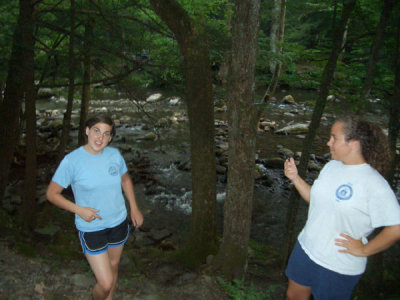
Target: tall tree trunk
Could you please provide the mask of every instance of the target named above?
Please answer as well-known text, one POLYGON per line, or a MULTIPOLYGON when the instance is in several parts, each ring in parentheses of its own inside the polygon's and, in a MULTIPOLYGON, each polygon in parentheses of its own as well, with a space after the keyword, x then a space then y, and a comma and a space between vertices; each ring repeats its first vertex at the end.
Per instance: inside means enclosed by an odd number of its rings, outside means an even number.
POLYGON ((394 81, 393 96, 391 97, 389 113, 388 136, 391 154, 392 156, 393 162, 387 176, 387 179, 393 189, 396 190, 395 182, 394 182, 396 170, 398 163, 399 158, 396 152, 397 148, 397 139, 399 135, 400 129, 400 68, 400 19, 398 19, 397 29, 396 34, 396 44, 394 64, 395 64, 394 75, 394 81))
POLYGON ((21 107, 24 95, 24 80, 26 72, 26 62, 29 55, 29 30, 25 28, 31 23, 32 13, 32 4, 30 0, 20 0, 19 7, 19 16, 13 39, 12 51, 9 64, 8 74, 3 101, 0 107, 0 197, 0 207, 2 202, 7 184, 10 170, 16 145, 19 137, 20 129, 20 117, 21 107))
MULTIPOLYGON (((275 55, 279 53, 279 47, 277 42, 279 39, 279 30, 281 6, 281 0, 273 0, 273 6, 271 12, 271 20, 270 41, 270 48, 271 52, 275 55)), ((277 61, 273 58, 269 63, 269 70, 272 74, 274 72, 277 61)))
POLYGON ((242 279, 247 269, 248 246, 250 234, 254 187, 255 157, 258 114, 253 104, 254 98, 254 82, 259 22, 260 0, 242 0, 235 2, 234 14, 232 25, 232 46, 228 86, 229 144, 227 196, 224 205, 224 228, 222 242, 214 263, 216 267, 221 269, 226 278, 232 279, 242 279))
MULTIPOLYGON (((277 55, 281 55, 283 50, 282 44, 284 39, 285 20, 286 10, 286 0, 275 0, 275 6, 278 6, 279 9, 275 8, 273 12, 278 14, 278 22, 277 20, 278 25, 277 34, 271 34, 271 48, 273 43, 275 45, 271 50, 277 55), (276 39, 272 40, 272 35, 276 35, 276 39)), ((280 74, 281 73, 282 63, 278 60, 273 64, 273 68, 271 69, 273 73, 271 81, 268 87, 266 92, 263 97, 264 102, 269 100, 270 96, 274 94, 277 87, 280 74)))
POLYGON ((71 0, 70 9, 70 29, 69 52, 69 63, 68 61, 69 69, 69 78, 68 97, 66 111, 64 114, 62 132, 61 136, 60 141, 58 157, 58 162, 61 161, 65 154, 66 147, 68 143, 70 131, 71 116, 72 112, 73 102, 75 87, 75 60, 74 49, 75 27, 75 0, 71 0))
MULTIPOLYGON (((329 92, 329 88, 333 78, 338 58, 341 52, 343 38, 348 20, 355 6, 357 0, 344 0, 344 4, 340 21, 334 28, 332 39, 333 40, 331 53, 322 75, 318 97, 313 112, 312 119, 310 124, 308 133, 304 141, 302 152, 298 169, 299 175, 304 178, 306 177, 307 167, 316 133, 319 127, 321 118, 325 107, 327 97, 329 92)), ((285 248, 283 253, 284 257, 284 265, 285 267, 289 256, 295 240, 294 236, 296 219, 299 205, 299 196, 296 190, 293 187, 289 199, 286 223, 286 238, 284 246, 285 248)))
POLYGON ((33 19, 34 3, 29 6, 31 12, 26 16, 29 17, 25 21, 27 55, 26 60, 26 74, 24 82, 25 98, 26 133, 25 171, 25 191, 22 212, 22 221, 24 230, 28 231, 30 229, 34 228, 36 216, 36 186, 37 168, 36 145, 36 109, 35 100, 34 77, 34 48, 33 25, 33 19))
POLYGON ((367 67, 367 72, 366 76, 362 90, 362 100, 365 100, 370 94, 371 89, 373 84, 373 79, 374 77, 376 64, 378 60, 378 53, 381 46, 383 35, 393 7, 395 0, 383 0, 383 8, 381 14, 379 23, 376 29, 375 37, 374 38, 371 49, 371 52, 367 67))
POLYGON ((177 40, 183 60, 186 94, 185 99, 188 109, 190 132, 192 175, 192 209, 190 238, 186 248, 188 257, 188 262, 197 265, 205 262, 205 258, 211 253, 215 253, 217 248, 216 243, 216 176, 214 134, 214 120, 213 97, 208 42, 204 26, 195 23, 176 0, 150 0, 154 10, 174 34, 177 40))
MULTIPOLYGON (((390 100, 388 132, 389 131, 388 139, 389 139, 390 150, 392 157, 392 161, 391 166, 386 178, 393 190, 396 191, 395 174, 398 166, 399 158, 397 154, 397 141, 400 130, 400 53, 400 18, 397 25, 395 57, 394 61, 395 65, 394 72, 394 83, 393 94, 390 100)), ((385 268, 384 264, 385 262, 383 253, 379 253, 373 256, 370 263, 370 267, 372 278, 370 285, 373 287, 370 290, 375 299, 379 299, 380 295, 385 295, 384 277, 383 276, 385 268)))
POLYGON ((85 128, 85 123, 88 116, 89 107, 90 101, 90 90, 91 72, 92 68, 91 63, 91 46, 93 39, 93 21, 89 19, 85 26, 84 45, 83 72, 83 76, 82 97, 81 102, 80 121, 79 128, 78 141, 79 145, 83 145, 86 141, 85 128))

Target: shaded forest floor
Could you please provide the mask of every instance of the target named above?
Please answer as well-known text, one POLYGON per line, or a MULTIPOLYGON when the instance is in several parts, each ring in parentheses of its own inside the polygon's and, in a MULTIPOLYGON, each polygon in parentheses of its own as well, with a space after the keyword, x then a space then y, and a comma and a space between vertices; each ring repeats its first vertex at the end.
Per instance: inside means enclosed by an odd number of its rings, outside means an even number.
MULTIPOLYGON (((180 246, 177 237, 178 232, 169 232, 167 227, 162 230, 170 237, 158 241, 149 239, 148 229, 144 228, 142 232, 138 230, 130 237, 124 251, 121 262, 117 289, 114 299, 252 299, 282 299, 286 286, 286 280, 280 275, 277 254, 267 253, 267 247, 253 245, 247 277, 244 282, 231 283, 221 282, 221 278, 209 273, 206 266, 194 271, 183 265, 179 258, 180 246)), ((54 236, 37 233, 27 236, 11 221, 12 217, 1 211, 0 269, 0 299, 91 299, 90 290, 95 281, 94 277, 81 251, 76 233, 71 223, 73 220, 71 216, 45 202, 40 209, 38 223, 46 221, 61 228, 54 236)))

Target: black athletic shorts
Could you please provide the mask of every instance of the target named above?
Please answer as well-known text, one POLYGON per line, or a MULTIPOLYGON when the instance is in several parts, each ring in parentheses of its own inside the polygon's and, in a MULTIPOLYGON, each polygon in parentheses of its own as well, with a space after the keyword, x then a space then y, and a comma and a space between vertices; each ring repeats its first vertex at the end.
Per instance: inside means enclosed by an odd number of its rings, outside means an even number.
POLYGON ((79 231, 79 236, 84 255, 86 252, 93 255, 99 254, 107 251, 109 247, 118 247, 124 245, 128 239, 130 234, 131 228, 131 223, 127 219, 120 224, 112 228, 107 228, 99 231, 91 232, 83 232, 79 231))

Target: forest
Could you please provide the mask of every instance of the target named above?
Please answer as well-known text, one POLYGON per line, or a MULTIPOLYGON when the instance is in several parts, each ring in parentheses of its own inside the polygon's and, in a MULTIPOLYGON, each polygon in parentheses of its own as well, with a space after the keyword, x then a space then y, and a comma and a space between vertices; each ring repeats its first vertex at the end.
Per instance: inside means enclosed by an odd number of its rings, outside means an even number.
MULTIPOLYGON (((304 204, 297 192, 288 186, 284 190, 286 200, 282 219, 282 239, 278 245, 269 245, 253 239, 254 215, 259 207, 255 200, 258 174, 260 124, 273 119, 272 106, 285 93, 305 92, 315 96, 303 100, 310 113, 305 115, 308 127, 302 139, 298 139, 298 169, 303 178, 314 179, 310 164, 315 158, 315 143, 320 142, 321 126, 338 114, 352 113, 378 120, 387 133, 393 160, 386 179, 398 196, 398 140, 400 123, 400 2, 393 0, 291 0, 206 0, 13 0, 0 3, 0 215, 1 249, 32 259, 46 259, 61 269, 65 263, 82 260, 73 225, 73 216, 66 215, 46 201, 40 201, 56 167, 65 155, 85 142, 84 124, 96 105, 100 108, 110 104, 115 116, 130 112, 135 124, 146 121, 154 135, 154 142, 136 156, 136 150, 121 148, 131 159, 128 163, 137 191, 156 189, 157 181, 145 166, 154 162, 144 156, 161 150, 167 136, 161 127, 160 111, 167 113, 175 96, 181 103, 183 141, 176 142, 177 151, 187 154, 187 175, 190 179, 190 216, 180 240, 169 242, 167 237, 144 246, 130 247, 129 257, 133 262, 121 274, 127 295, 138 289, 148 290, 144 283, 161 271, 153 265, 175 265, 174 274, 186 273, 194 276, 199 291, 175 293, 165 287, 169 284, 179 289, 179 284, 172 280, 154 293, 173 299, 280 299, 284 294, 287 282, 283 272, 299 231, 298 219, 304 217, 304 204), (226 157, 216 156, 219 151, 220 126, 216 116, 222 111, 225 117, 226 157), (37 229, 48 227, 50 223, 60 229, 50 237, 37 229), (149 100, 154 93, 161 93, 170 104, 149 100), (216 201, 222 188, 226 196, 222 206, 216 201), (56 118, 51 107, 61 108, 56 118), (20 202, 12 203, 15 194, 20 195, 20 202), (52 128, 44 129, 52 121, 52 128)), ((354 292, 354 299, 398 299, 400 295, 398 246, 394 245, 388 252, 370 257, 367 272, 354 292)), ((31 287, 32 299, 71 299, 50 290, 48 282, 31 287)), ((0 279, 0 292, 11 300, 22 295, 7 276, 0 279)), ((135 237, 146 234, 146 220, 153 225, 152 214, 144 212, 145 228, 135 237)), ((273 143, 271 135, 267 134, 262 138, 266 148, 273 143)), ((130 137, 121 135, 116 142, 125 143, 130 137)), ((146 299, 143 294, 134 296, 125 299, 146 299)), ((278 178, 283 178, 281 159, 278 178)), ((30 295, 26 286, 23 295, 30 295)))

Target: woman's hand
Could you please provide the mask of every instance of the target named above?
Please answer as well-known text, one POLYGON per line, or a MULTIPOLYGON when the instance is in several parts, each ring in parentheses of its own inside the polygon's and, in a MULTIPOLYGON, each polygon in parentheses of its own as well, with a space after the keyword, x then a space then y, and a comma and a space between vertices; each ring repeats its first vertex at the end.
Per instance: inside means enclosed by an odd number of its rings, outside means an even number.
POLYGON ((365 245, 363 244, 361 239, 357 240, 346 234, 342 233, 339 235, 344 238, 339 238, 335 239, 335 245, 345 248, 338 251, 344 253, 348 253, 354 256, 360 257, 364 257, 367 256, 364 251, 364 249, 365 245))
POLYGON ((131 216, 132 224, 136 227, 140 227, 143 223, 144 218, 140 210, 138 209, 131 209, 131 216))
POLYGON ((296 179, 298 175, 298 172, 297 167, 295 161, 293 157, 289 157, 291 158, 286 159, 284 163, 284 173, 286 177, 292 181, 296 179))
POLYGON ((81 218, 87 222, 91 222, 97 218, 97 219, 101 220, 101 217, 96 213, 100 210, 87 207, 80 207, 77 213, 81 218))

